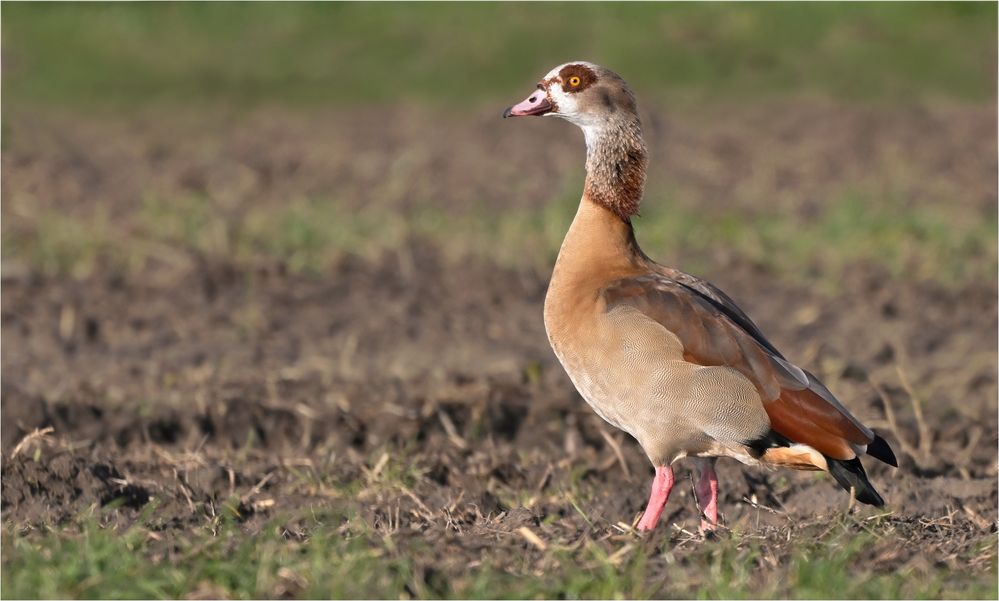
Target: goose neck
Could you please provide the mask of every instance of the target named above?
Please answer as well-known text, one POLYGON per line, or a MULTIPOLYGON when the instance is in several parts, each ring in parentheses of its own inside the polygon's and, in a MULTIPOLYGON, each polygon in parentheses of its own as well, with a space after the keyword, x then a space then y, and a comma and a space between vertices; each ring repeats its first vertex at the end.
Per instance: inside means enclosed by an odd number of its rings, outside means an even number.
POLYGON ((646 179, 647 152, 638 118, 612 121, 596 126, 583 127, 587 148, 585 194, 590 200, 610 210, 622 220, 629 223, 632 216, 638 213, 646 179))

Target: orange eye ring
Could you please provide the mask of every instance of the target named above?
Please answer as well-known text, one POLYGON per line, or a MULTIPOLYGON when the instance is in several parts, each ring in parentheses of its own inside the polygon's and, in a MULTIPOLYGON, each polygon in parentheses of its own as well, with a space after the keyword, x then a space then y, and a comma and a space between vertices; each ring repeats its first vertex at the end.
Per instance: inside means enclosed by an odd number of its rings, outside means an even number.
POLYGON ((571 87, 576 87, 580 85, 581 81, 579 77, 577 76, 573 76, 571 77, 570 77, 568 82, 571 87))

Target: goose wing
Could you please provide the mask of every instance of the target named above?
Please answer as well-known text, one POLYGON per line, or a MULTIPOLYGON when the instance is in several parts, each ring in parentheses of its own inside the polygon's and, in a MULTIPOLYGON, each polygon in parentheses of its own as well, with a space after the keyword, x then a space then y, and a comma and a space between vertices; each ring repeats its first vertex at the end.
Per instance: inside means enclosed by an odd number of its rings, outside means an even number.
POLYGON ((846 460, 854 458, 876 439, 875 434, 852 415, 815 376, 789 362, 767 339, 747 315, 723 292, 704 280, 673 270, 672 274, 651 274, 621 279, 611 283, 601 291, 607 310, 622 305, 631 306, 659 323, 679 338, 684 348, 684 359, 697 365, 731 367, 750 380, 757 389, 774 431, 791 441, 809 445, 828 457, 846 460))

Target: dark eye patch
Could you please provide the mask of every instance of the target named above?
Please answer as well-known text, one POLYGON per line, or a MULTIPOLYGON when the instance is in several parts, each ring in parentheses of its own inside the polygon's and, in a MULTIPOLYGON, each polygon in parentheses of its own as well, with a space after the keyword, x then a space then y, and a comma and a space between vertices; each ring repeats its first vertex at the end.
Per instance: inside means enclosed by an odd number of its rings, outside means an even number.
POLYGON ((603 88, 600 92, 600 97, 601 101, 605 108, 612 112, 616 110, 613 100, 609 91, 603 88))
POLYGON ((562 89, 568 93, 576 93, 584 90, 591 86, 597 79, 596 75, 589 67, 579 64, 571 64, 565 66, 560 70, 558 75, 561 80, 562 89), (570 79, 575 76, 579 78, 580 82, 576 87, 569 84, 570 79))

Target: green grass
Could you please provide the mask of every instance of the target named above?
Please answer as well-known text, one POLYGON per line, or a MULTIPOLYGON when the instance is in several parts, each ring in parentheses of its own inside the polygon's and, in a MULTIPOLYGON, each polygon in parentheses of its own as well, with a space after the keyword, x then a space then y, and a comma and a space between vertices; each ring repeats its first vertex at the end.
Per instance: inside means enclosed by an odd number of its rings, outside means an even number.
POLYGON ((767 3, 734 5, 719 3, 633 4, 363 4, 279 3, 26 4, 4 6, 3 37, 5 104, 16 108, 39 102, 64 108, 113 110, 164 103, 189 107, 208 102, 235 108, 263 103, 315 107, 406 102, 426 103, 453 109, 507 104, 552 66, 573 59, 589 59, 619 70, 646 98, 698 104, 716 98, 747 100, 802 93, 865 101, 905 102, 929 98, 978 101, 994 99, 996 58, 996 3, 767 3))
POLYGON ((8 525, 3 532, 2 598, 176 598, 194 594, 240 598, 295 596, 305 598, 648 598, 666 596, 710 599, 773 597, 816 598, 995 598, 994 559, 990 574, 955 573, 940 565, 920 572, 911 568, 875 573, 864 559, 864 551, 875 535, 855 531, 846 518, 841 525, 801 537, 792 549, 778 549, 738 535, 683 550, 680 564, 672 543, 616 539, 552 546, 545 552, 512 553, 508 543, 494 553, 485 549, 478 565, 468 567, 455 557, 433 552, 421 538, 376 530, 357 517, 328 509, 268 523, 254 533, 244 533, 233 512, 225 511, 199 534, 168 540, 149 527, 155 511, 146 511, 137 524, 121 533, 100 526, 100 515, 83 516, 61 530, 22 535, 8 525), (305 537, 283 535, 289 523, 305 537), (776 569, 766 561, 780 558, 776 569))
MULTIPOLYGON (((9 226, 2 243, 5 256, 50 274, 85 277, 105 268, 127 272, 142 269, 152 260, 186 263, 196 254, 246 265, 277 259, 298 273, 323 273, 348 251, 373 258, 383 251, 400 248, 413 236, 434 240, 451 258, 482 257, 512 268, 549 270, 578 200, 570 191, 543 206, 497 211, 471 202, 462 212, 444 211, 422 204, 404 213, 374 205, 351 210, 330 199, 300 199, 281 206, 254 206, 233 216, 205 197, 193 196, 169 199, 147 198, 135 214, 113 226, 104 212, 97 211, 83 218, 48 211, 35 216, 22 227, 9 226)), ((635 222, 639 241, 654 258, 671 265, 681 256, 684 268, 695 273, 707 270, 717 260, 716 249, 722 248, 794 280, 817 283, 833 291, 846 272, 862 262, 884 267, 890 275, 914 281, 928 280, 957 285, 991 277, 997 268, 996 225, 965 212, 944 210, 944 202, 906 207, 903 199, 885 198, 861 189, 843 191, 822 212, 808 220, 774 211, 748 213, 694 209, 667 201, 652 203, 635 222)))

